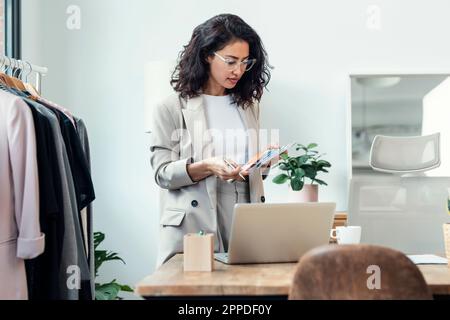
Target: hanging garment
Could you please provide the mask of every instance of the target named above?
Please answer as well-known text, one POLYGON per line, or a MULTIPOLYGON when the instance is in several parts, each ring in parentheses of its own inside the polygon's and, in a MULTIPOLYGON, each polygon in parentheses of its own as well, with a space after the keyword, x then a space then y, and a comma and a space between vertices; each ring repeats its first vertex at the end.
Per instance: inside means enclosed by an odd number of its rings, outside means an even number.
POLYGON ((32 113, 24 102, 19 98, 0 89, 0 285, 0 299, 28 299, 24 259, 31 259, 37 257, 44 251, 45 243, 45 235, 41 233, 39 221, 39 182, 36 151, 36 138, 32 113))
POLYGON ((50 106, 61 111, 67 116, 74 126, 74 127, 76 126, 75 119, 75 118, 69 110, 61 106, 42 97, 38 97, 36 101, 44 105, 50 106))
POLYGON ((48 105, 57 117, 59 121, 62 135, 63 136, 72 171, 75 187, 77 197, 78 209, 79 212, 90 204, 95 198, 95 194, 92 181, 87 162, 81 143, 75 128, 68 117, 62 112, 48 105))
MULTIPOLYGON (((88 258, 91 277, 91 288, 92 296, 95 297, 95 252, 94 245, 93 216, 93 207, 91 202, 84 210, 86 215, 86 226, 87 224, 86 232, 87 236, 88 258)), ((75 117, 75 121, 77 130, 87 162, 89 172, 91 172, 90 154, 90 150, 88 134, 87 129, 85 125, 83 120, 75 117)))
POLYGON ((44 253, 38 257, 34 259, 26 261, 27 276, 30 299, 52 300, 59 299, 60 295, 59 288, 59 278, 62 256, 63 244, 65 230, 64 223, 63 199, 60 172, 58 168, 58 162, 54 138, 51 126, 50 121, 34 107, 30 106, 33 115, 36 133, 40 194, 40 221, 41 231, 46 234, 46 245, 44 253))
POLYGON ((75 190, 76 198, 78 206, 78 220, 76 224, 77 229, 78 261, 78 265, 80 269, 81 277, 81 286, 79 290, 79 300, 91 300, 95 297, 92 295, 91 278, 87 253, 87 249, 83 240, 83 236, 81 216, 80 212, 90 204, 95 198, 95 194, 90 173, 88 167, 84 152, 81 146, 81 142, 75 129, 69 118, 62 112, 54 108, 48 106, 58 119, 62 136, 66 149, 71 169, 75 190))
POLYGON ((61 172, 61 181, 63 196, 64 230, 63 253, 61 257, 61 264, 60 273, 58 274, 59 284, 55 290, 59 291, 60 295, 58 299, 65 300, 79 300, 78 288, 73 287, 67 287, 67 281, 69 276, 67 272, 70 267, 79 265, 79 257, 84 255, 82 244, 79 243, 79 236, 76 236, 79 232, 77 207, 75 189, 70 166, 64 142, 61 134, 58 120, 52 111, 43 106, 36 104, 35 106, 38 111, 47 117, 50 121, 55 141, 55 146, 58 158, 58 167, 61 172))
MULTIPOLYGON (((69 300, 91 300, 92 296, 86 287, 90 288, 90 279, 91 279, 87 257, 84 247, 76 194, 72 172, 66 146, 61 131, 60 123, 54 111, 54 110, 32 100, 24 98, 30 108, 34 108, 47 117, 50 121, 55 140, 55 146, 58 156, 58 165, 62 173, 61 182, 63 187, 64 223, 65 232, 64 234, 63 251, 59 275, 58 288, 53 288, 54 291, 59 290, 59 297, 56 299, 69 300), (76 266, 80 276, 79 283, 68 283, 69 278, 76 266)), ((39 276, 39 270, 36 270, 37 275, 39 276)))

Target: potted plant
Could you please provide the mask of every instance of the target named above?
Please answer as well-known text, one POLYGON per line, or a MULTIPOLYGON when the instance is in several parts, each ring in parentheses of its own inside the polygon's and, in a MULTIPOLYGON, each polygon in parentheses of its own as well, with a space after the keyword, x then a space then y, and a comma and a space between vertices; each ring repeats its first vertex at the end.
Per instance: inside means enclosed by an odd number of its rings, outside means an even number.
POLYGON ((302 154, 294 156, 291 156, 286 153, 280 155, 280 161, 272 168, 278 168, 284 172, 276 176, 273 180, 274 183, 279 184, 283 184, 289 181, 290 191, 290 195, 289 200, 292 202, 318 202, 318 185, 327 185, 327 183, 316 176, 321 172, 328 173, 327 168, 331 168, 331 164, 327 161, 320 158, 325 154, 321 154, 315 149, 319 146, 315 143, 312 143, 307 146, 301 144, 297 144, 296 151, 302 150, 302 154))
MULTIPOLYGON (((107 283, 95 283, 95 300, 121 300, 122 298, 118 296, 120 291, 129 292, 133 292, 133 290, 130 286, 117 283, 115 279, 107 283)), ((105 238, 105 234, 99 232, 95 232, 94 235, 95 264, 95 276, 97 279, 100 266, 105 262, 115 260, 120 261, 125 264, 124 260, 119 257, 117 253, 105 250, 99 250, 98 247, 105 238)))

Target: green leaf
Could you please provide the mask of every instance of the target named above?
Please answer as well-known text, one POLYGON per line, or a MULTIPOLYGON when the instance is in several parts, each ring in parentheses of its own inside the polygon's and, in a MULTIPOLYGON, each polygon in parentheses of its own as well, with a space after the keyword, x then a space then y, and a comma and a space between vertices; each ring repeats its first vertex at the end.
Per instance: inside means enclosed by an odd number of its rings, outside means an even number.
MULTIPOLYGON (((95 283, 95 300, 110 300, 123 299, 117 296, 120 291, 133 292, 133 290, 130 286, 117 283, 115 279, 109 283, 103 284, 95 283)), ((94 254, 95 264, 95 277, 98 277, 98 271, 100 267, 104 262, 111 261, 120 261, 125 265, 125 261, 114 252, 105 250, 97 250, 98 246, 103 242, 105 238, 105 234, 98 232, 94 232, 94 244, 95 250, 94 254)))
POLYGON ((105 260, 106 255, 106 251, 102 250, 95 250, 95 255, 94 259, 95 263, 95 276, 98 276, 98 270, 105 260))
POLYGON ((305 151, 306 152, 308 151, 307 147, 301 144, 297 144, 296 152, 297 151, 301 149, 305 151))
POLYGON ((286 174, 281 174, 277 176, 271 180, 276 184, 282 184, 286 182, 289 178, 286 174))
POLYGON ((282 163, 279 165, 279 169, 284 171, 289 170, 288 166, 284 163, 282 163))
POLYGON ((94 235, 94 250, 98 247, 100 243, 104 241, 105 237, 105 234, 104 234, 100 232, 95 232, 94 235))
POLYGON ((327 186, 329 185, 325 182, 319 179, 315 179, 315 180, 318 184, 327 186))
POLYGON ((297 168, 294 170, 294 174, 296 178, 303 178, 305 175, 305 171, 301 168, 297 168))
POLYGON ((312 144, 309 144, 307 148, 310 149, 311 149, 315 148, 319 145, 315 143, 310 143, 312 144))
POLYGON ((291 187, 293 191, 299 191, 303 189, 304 183, 301 179, 297 178, 293 178, 292 180, 291 178, 291 187))
POLYGON ((120 293, 121 286, 113 281, 109 283, 96 286, 95 292, 95 296, 96 300, 114 300, 117 298, 119 291, 120 293))
POLYGON ((289 161, 289 164, 290 166, 293 170, 299 166, 299 165, 296 159, 294 158, 293 160, 292 157, 289 161))
POLYGON ((303 166, 302 165, 307 163, 310 158, 308 155, 305 155, 297 157, 297 161, 299 166, 303 166))
POLYGON ((305 176, 311 179, 314 179, 317 173, 316 169, 311 165, 305 165, 301 167, 303 168, 305 172, 305 176))
POLYGON ((134 291, 130 286, 126 285, 122 285, 121 287, 121 291, 128 292, 134 292, 134 291))
POLYGON ((280 158, 283 160, 288 160, 290 158, 288 154, 284 154, 284 153, 280 155, 280 158))
POLYGON ((95 286, 95 290, 96 300, 110 300, 123 299, 119 297, 118 296, 118 295, 120 291, 129 292, 134 292, 134 291, 131 287, 127 285, 123 285, 116 282, 116 278, 114 280, 108 283, 102 284, 96 283, 95 286))
POLYGON ((331 167, 331 164, 327 161, 323 160, 319 160, 318 163, 320 166, 325 167, 331 167))
POLYGON ((119 254, 112 252, 108 252, 105 250, 95 250, 95 255, 94 259, 95 265, 95 275, 98 276, 98 271, 100 267, 104 262, 118 260, 116 261, 120 261, 124 264, 126 264, 124 260, 117 255, 119 254))
POLYGON ((112 252, 108 252, 107 256, 105 257, 105 261, 109 261, 118 260, 122 262, 124 264, 126 264, 124 260, 117 255, 119 254, 112 252))

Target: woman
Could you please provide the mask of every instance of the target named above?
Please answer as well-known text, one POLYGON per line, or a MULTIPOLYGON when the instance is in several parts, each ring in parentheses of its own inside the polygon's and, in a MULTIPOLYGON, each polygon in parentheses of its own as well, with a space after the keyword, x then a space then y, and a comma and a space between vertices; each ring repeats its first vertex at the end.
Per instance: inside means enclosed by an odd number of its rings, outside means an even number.
POLYGON ((160 206, 160 237, 158 265, 162 264, 175 254, 183 251, 183 236, 188 233, 206 232, 215 234, 215 252, 227 252, 234 205, 238 203, 254 203, 265 202, 262 177, 267 175, 268 168, 246 171, 241 171, 241 166, 259 151, 259 102, 270 79, 270 75, 266 52, 257 33, 239 17, 231 14, 221 14, 210 19, 196 28, 189 43, 181 53, 171 83, 176 92, 156 107, 152 121, 151 164, 154 170, 156 183, 162 188, 160 206))

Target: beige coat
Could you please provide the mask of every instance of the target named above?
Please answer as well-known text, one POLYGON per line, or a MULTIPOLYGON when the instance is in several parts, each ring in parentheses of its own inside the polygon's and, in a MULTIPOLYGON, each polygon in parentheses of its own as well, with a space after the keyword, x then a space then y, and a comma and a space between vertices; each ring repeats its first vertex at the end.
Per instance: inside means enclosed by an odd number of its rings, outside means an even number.
MULTIPOLYGON (((208 129, 202 96, 186 100, 181 98, 177 94, 173 94, 157 106, 153 113, 151 131, 151 165, 154 170, 156 183, 161 187, 160 198, 160 230, 158 258, 157 262, 158 266, 165 262, 176 253, 183 251, 183 236, 188 233, 203 231, 215 234, 215 251, 219 248, 217 233, 217 177, 211 176, 196 183, 191 180, 186 168, 188 163, 195 162, 208 158, 213 154, 213 148, 212 139, 208 129)), ((250 134, 249 143, 249 156, 255 155, 259 151, 259 105, 255 104, 252 108, 238 108, 246 129, 256 134, 250 134)), ((259 169, 251 172, 249 177, 250 199, 252 203, 265 202, 263 184, 262 173, 259 169)))
POLYGON ((19 300, 28 298, 24 259, 31 259, 36 257, 44 251, 44 235, 40 233, 39 216, 39 193, 38 174, 36 154, 36 139, 33 118, 28 106, 19 98, 0 90, 0 300, 9 299, 19 300))

